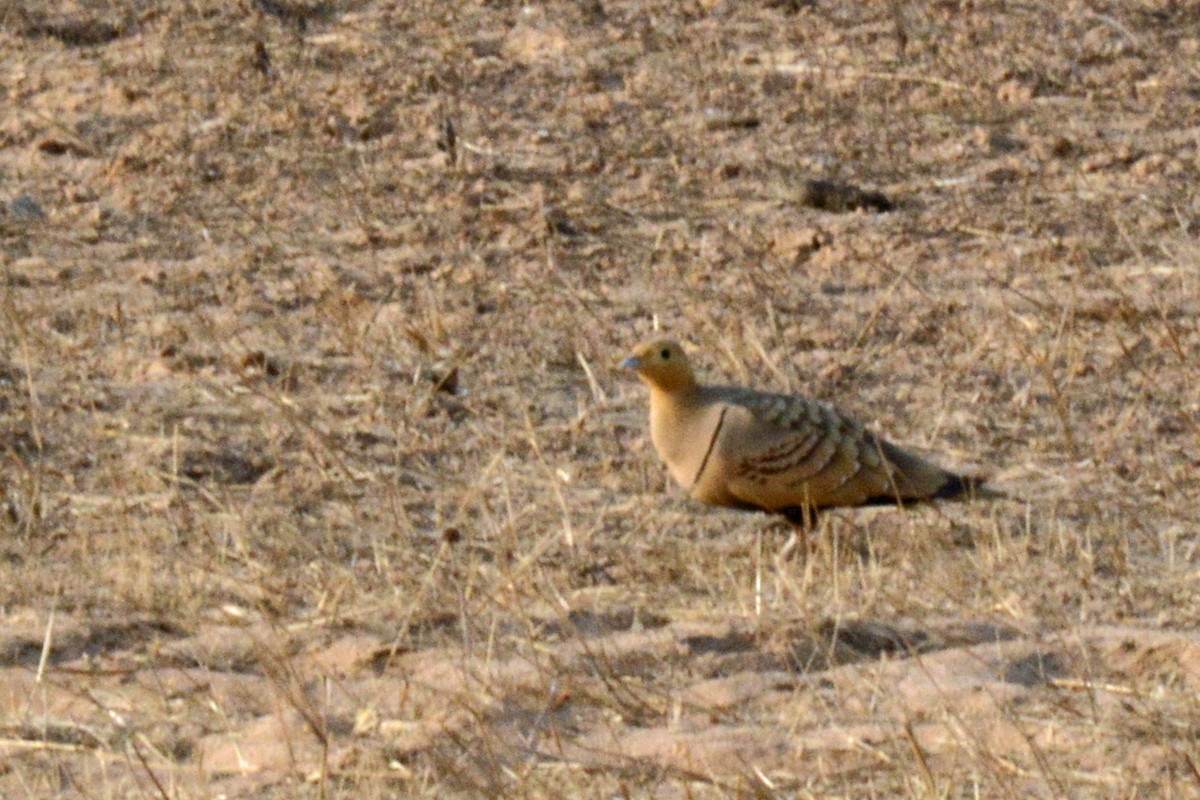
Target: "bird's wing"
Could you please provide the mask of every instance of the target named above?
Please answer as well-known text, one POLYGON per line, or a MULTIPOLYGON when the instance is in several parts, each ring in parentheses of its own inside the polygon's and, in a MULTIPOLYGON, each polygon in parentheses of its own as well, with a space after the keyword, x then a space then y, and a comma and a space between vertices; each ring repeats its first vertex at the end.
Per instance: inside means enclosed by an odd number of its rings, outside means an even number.
POLYGON ((806 398, 741 390, 726 390, 722 398, 727 406, 723 428, 710 460, 716 460, 730 494, 745 503, 770 510, 859 505, 904 497, 910 487, 884 449, 893 448, 857 423, 825 404, 806 398))

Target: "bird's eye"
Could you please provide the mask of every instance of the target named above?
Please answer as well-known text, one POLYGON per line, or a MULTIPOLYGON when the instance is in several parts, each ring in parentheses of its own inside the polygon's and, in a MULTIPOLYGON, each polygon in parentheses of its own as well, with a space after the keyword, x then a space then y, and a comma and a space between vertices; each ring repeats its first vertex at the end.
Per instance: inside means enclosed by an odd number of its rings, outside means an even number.
POLYGON ((661 350, 660 355, 663 360, 669 360, 671 356, 671 352, 669 348, 665 348, 661 350))

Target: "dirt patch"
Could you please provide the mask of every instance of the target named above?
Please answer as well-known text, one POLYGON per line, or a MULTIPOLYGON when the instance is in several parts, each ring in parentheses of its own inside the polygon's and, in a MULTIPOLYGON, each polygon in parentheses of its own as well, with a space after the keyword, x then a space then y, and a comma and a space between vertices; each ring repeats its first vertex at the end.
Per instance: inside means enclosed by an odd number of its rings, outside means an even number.
POLYGON ((8 65, 0 84, 0 502, 0 794, 7 796, 776 796, 1188 796, 1198 793, 1196 532, 1200 531, 1200 294, 1195 100, 1200 17, 1187 5, 1148 2, 1129 6, 888 3, 306 3, 58 3, 0 13, 8 65), (990 474, 1011 500, 829 515, 805 559, 775 560, 786 533, 764 518, 696 507, 674 490, 648 443, 644 389, 614 365, 655 326, 689 343, 705 376, 817 396, 952 468, 990 474))

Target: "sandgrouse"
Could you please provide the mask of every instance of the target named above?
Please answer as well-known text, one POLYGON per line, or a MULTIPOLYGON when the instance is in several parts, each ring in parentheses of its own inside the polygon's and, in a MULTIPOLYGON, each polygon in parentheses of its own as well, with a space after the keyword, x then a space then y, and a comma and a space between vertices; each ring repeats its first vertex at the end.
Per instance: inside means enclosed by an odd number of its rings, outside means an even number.
POLYGON ((798 528, 811 528, 817 512, 827 508, 909 503, 992 492, 983 488, 983 480, 947 471, 881 438, 829 406, 810 399, 737 387, 698 384, 681 345, 671 340, 653 340, 638 346, 621 365, 634 370, 650 390, 650 425, 652 442, 674 479, 697 501, 712 505, 780 514, 798 528))

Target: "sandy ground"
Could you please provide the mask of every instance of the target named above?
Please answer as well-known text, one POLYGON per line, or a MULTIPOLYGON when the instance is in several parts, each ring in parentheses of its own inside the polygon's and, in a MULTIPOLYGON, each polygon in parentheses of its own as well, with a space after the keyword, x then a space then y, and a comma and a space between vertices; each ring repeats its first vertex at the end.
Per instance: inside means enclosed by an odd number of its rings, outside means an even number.
POLYGON ((1188 3, 638 2, 136 2, 0 3, 0 795, 7 798, 582 797, 1200 797, 1200 247, 1200 10, 1188 3), (830 514, 805 558, 775 560, 787 530, 763 516, 699 508, 670 483, 647 440, 645 389, 615 367, 623 352, 656 328, 688 342, 707 377, 817 396, 951 467, 988 473, 1011 500, 830 514))

